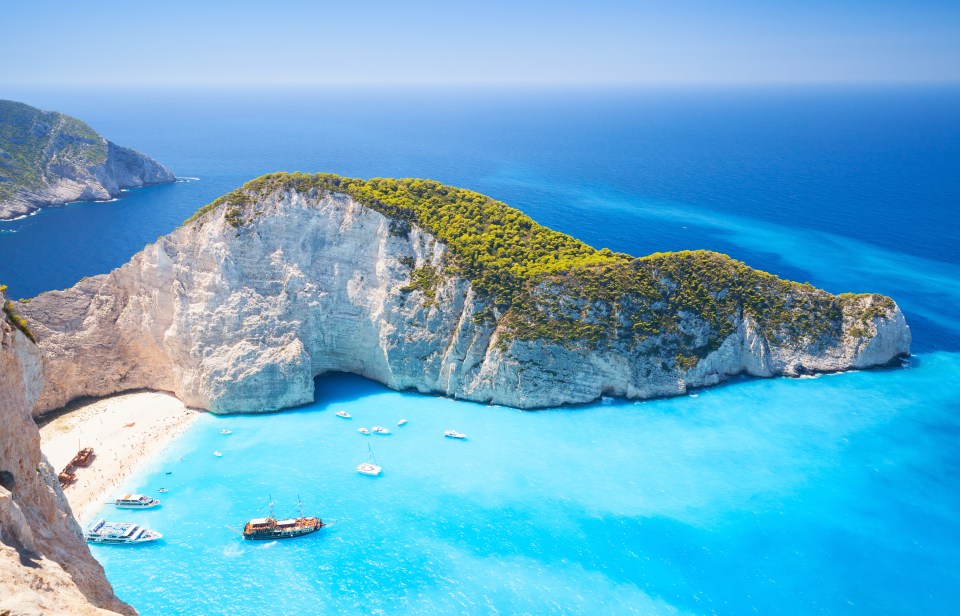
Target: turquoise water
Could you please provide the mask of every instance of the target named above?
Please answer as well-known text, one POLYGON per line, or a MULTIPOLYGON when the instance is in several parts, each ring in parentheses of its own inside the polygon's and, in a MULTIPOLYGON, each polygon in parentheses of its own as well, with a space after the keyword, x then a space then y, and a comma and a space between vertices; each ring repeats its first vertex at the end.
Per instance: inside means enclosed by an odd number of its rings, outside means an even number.
POLYGON ((204 204, 258 174, 277 170, 332 171, 354 176, 420 176, 477 189, 521 208, 543 223, 600 246, 640 255, 658 250, 708 248, 729 253, 753 266, 832 291, 882 291, 898 300, 913 330, 915 356, 907 368, 787 380, 742 380, 689 397, 634 403, 619 402, 533 413, 398 393, 345 374, 321 377, 316 405, 267 416, 205 417, 151 471, 127 487, 151 493, 168 486, 159 510, 123 514, 164 532, 163 542, 133 549, 94 547, 119 595, 145 614, 482 613, 953 614, 960 599, 960 404, 956 396, 960 368, 960 90, 921 89, 547 93, 301 93, 35 94, 5 95, 78 115, 114 141, 146 151, 192 182, 131 191, 116 203, 77 204, 0 225, 0 279, 16 298, 73 284, 79 277, 109 271, 204 204), (269 493, 285 514, 301 495, 306 511, 338 522, 299 541, 246 543, 227 529, 261 513, 269 493), (367 458, 367 442, 386 471, 380 479, 358 476, 353 469, 367 458), (357 426, 391 426, 394 435, 361 437, 357 426), (447 427, 470 434, 467 443, 442 438, 447 427), (351 423, 333 416, 338 407, 354 413, 351 423))
POLYGON ((162 543, 146 547, 92 547, 119 593, 145 614, 486 613, 763 613, 944 613, 945 602, 958 598, 957 454, 938 445, 939 434, 960 435, 955 388, 942 377, 960 370, 955 353, 916 357, 908 369, 840 374, 813 379, 745 381, 676 399, 630 403, 612 401, 586 407, 530 413, 391 391, 350 375, 319 378, 317 403, 294 411, 264 416, 206 417, 146 476, 128 486, 163 498, 162 508, 123 515, 165 533, 162 543), (283 542, 246 542, 229 529, 261 513, 270 492, 280 515, 294 510, 298 493, 307 512, 335 522, 315 535, 283 542), (356 474, 355 465, 367 459, 368 442, 385 473, 377 479, 356 474), (393 429, 389 436, 361 436, 356 427, 381 424, 393 429), (441 437, 447 427, 469 434, 465 443, 441 437), (351 421, 334 416, 340 407, 354 414, 351 421))

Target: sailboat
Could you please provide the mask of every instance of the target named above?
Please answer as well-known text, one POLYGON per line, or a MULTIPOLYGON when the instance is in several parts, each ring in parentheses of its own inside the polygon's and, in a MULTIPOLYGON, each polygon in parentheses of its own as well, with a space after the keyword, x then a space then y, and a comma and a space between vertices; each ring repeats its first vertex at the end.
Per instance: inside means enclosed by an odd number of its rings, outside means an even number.
POLYGON ((375 464, 375 459, 369 444, 368 445, 368 449, 370 461, 362 463, 357 466, 357 471, 358 473, 370 476, 377 476, 381 474, 382 468, 375 464))
POLYGON ((302 503, 298 495, 299 518, 277 520, 274 515, 272 497, 270 497, 270 515, 265 518, 255 518, 245 524, 242 534, 245 540, 268 540, 298 537, 315 532, 325 525, 319 517, 304 517, 302 509, 302 503))

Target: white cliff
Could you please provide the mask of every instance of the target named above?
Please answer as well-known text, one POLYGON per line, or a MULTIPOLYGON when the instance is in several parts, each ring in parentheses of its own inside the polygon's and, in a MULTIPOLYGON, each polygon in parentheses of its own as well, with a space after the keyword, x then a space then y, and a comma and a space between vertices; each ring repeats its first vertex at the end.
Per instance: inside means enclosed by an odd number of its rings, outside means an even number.
MULTIPOLYGON (((42 388, 40 352, 26 335, 11 325, 6 315, 0 314, 0 614, 18 615, 51 614, 131 614, 136 612, 116 598, 99 563, 93 558, 60 488, 56 475, 41 453, 39 432, 31 416, 31 409, 42 388)), ((0 291, 0 303, 5 300, 0 291)))
MULTIPOLYGON (((681 394, 692 388, 718 383, 733 375, 787 375, 883 365, 909 352, 910 332, 897 305, 882 296, 835 296, 763 274, 771 286, 758 305, 728 300, 729 288, 712 288, 701 267, 697 284, 708 302, 724 302, 725 316, 707 315, 671 303, 685 282, 675 271, 671 255, 628 265, 654 281, 660 299, 613 304, 579 297, 581 280, 535 285, 527 296, 536 308, 526 318, 552 326, 569 313, 568 323, 594 325, 604 315, 603 335, 593 341, 532 336, 512 311, 484 296, 450 253, 450 246, 415 221, 398 233, 396 220, 346 194, 284 185, 226 200, 150 246, 112 273, 83 280, 70 289, 46 293, 16 308, 25 315, 43 350, 44 388, 33 412, 54 409, 79 396, 102 396, 139 387, 172 391, 186 404, 222 413, 269 411, 313 401, 314 377, 332 371, 352 372, 396 388, 529 409, 590 401, 604 395, 638 398, 681 394), (639 336, 630 311, 670 317, 661 333, 639 336), (830 316, 825 322, 805 323, 807 304, 830 316), (782 332, 800 323, 808 334, 785 337, 782 332), (411 280, 424 270, 433 274, 424 285, 411 280), (768 303, 781 312, 750 308, 768 303), (773 318, 784 313, 792 320, 786 324, 773 318)), ((715 253, 689 253, 682 258, 738 272, 755 271, 715 253)))

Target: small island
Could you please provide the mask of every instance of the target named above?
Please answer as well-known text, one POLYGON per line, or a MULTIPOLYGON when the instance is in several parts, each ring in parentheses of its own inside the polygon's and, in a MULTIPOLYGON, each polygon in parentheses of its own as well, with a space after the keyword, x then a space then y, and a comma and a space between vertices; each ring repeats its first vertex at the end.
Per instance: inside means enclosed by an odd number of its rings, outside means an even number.
POLYGON ((122 189, 173 182, 177 179, 171 171, 148 156, 106 140, 81 120, 56 112, 47 112, 16 101, 0 100, 0 220, 26 216, 45 206, 60 205, 75 201, 106 200, 118 197, 122 189))

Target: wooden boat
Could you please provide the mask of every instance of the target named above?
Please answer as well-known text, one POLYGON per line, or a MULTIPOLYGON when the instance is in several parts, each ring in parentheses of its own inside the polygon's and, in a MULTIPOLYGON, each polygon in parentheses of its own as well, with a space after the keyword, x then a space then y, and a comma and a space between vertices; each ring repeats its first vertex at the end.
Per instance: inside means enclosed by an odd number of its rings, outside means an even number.
POLYGON ((93 448, 86 447, 80 450, 70 463, 71 466, 84 467, 90 466, 95 456, 93 448))
POLYGON ((304 517, 302 510, 302 503, 298 500, 300 517, 282 520, 276 520, 273 511, 273 503, 271 498, 270 507, 270 516, 263 518, 253 518, 244 525, 242 535, 245 540, 271 540, 300 537, 318 531, 325 525, 319 517, 304 517))
POLYGON ((65 488, 73 483, 77 480, 76 474, 70 471, 70 466, 58 474, 58 478, 61 488, 65 488))

